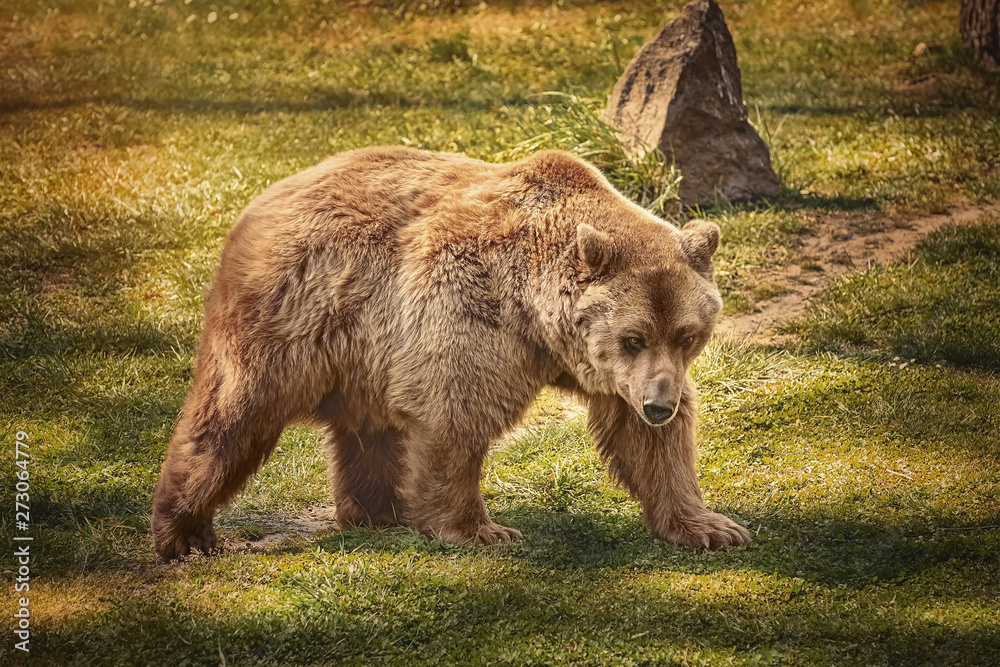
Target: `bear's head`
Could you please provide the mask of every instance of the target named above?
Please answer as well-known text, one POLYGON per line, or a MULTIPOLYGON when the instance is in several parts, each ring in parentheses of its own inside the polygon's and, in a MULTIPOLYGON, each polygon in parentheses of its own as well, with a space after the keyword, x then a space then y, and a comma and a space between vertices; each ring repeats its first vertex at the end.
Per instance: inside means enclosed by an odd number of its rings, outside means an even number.
POLYGON ((581 292, 575 306, 575 323, 584 343, 586 360, 577 367, 577 378, 587 390, 618 394, 650 425, 666 424, 677 414, 688 368, 710 339, 722 303, 714 279, 711 258, 719 243, 719 228, 711 222, 691 221, 679 232, 661 221, 647 220, 637 229, 601 231, 586 223, 578 224, 576 252, 581 268, 581 292))

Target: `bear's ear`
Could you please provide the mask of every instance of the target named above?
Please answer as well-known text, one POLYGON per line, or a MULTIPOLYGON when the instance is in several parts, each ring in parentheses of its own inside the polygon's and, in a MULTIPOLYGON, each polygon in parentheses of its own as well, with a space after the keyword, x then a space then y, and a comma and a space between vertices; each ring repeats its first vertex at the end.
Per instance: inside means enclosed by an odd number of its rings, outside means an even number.
POLYGON ((687 223, 681 231, 681 244, 691 266, 702 275, 711 278, 713 274, 713 267, 711 263, 711 258, 718 246, 720 237, 720 228, 714 223, 698 220, 694 220, 687 223))
POLYGON ((577 248, 579 256, 588 269, 589 276, 599 276, 607 274, 611 269, 617 255, 617 250, 611 237, 607 234, 598 230, 586 223, 580 223, 577 228, 577 248))

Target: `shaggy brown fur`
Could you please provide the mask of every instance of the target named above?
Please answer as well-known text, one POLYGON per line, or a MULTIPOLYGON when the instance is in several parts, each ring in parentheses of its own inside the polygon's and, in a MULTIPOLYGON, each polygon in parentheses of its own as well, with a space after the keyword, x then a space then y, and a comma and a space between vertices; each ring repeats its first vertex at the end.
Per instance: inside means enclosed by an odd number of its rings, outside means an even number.
POLYGON ((345 524, 402 524, 445 541, 491 544, 520 538, 519 531, 492 522, 479 492, 480 474, 490 443, 516 422, 542 387, 554 384, 580 395, 589 404, 591 429, 612 472, 641 503, 647 525, 656 536, 687 546, 716 548, 749 542, 748 531, 704 506, 695 470, 695 394, 685 374, 712 332, 720 304, 710 260, 718 241, 718 228, 709 223, 691 222, 680 232, 620 196, 596 170, 568 154, 547 151, 515 164, 493 165, 459 156, 396 148, 373 148, 344 153, 271 187, 245 210, 231 231, 208 298, 196 372, 155 491, 152 524, 156 550, 164 560, 215 548, 213 516, 267 459, 284 427, 295 420, 313 420, 323 427, 330 452, 338 519, 345 524))

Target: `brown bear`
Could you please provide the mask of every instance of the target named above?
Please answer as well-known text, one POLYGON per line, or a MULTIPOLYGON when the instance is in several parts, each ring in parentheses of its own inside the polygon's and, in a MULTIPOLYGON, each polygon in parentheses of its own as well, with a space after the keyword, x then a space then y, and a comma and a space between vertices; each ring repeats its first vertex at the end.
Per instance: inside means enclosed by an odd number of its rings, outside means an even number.
POLYGON ((492 442, 518 421, 540 389, 550 384, 577 394, 588 405, 590 430, 612 473, 640 502, 646 523, 656 537, 690 547, 720 548, 749 542, 749 531, 704 505, 697 480, 695 435, 696 395, 686 372, 711 336, 721 304, 710 263, 720 235, 716 225, 693 220, 680 231, 622 197, 595 168, 566 153, 546 151, 514 164, 490 164, 461 156, 397 148, 371 148, 345 152, 270 187, 240 215, 229 235, 209 294, 195 373, 153 497, 152 531, 157 552, 165 560, 216 547, 213 516, 268 458, 285 426, 296 420, 312 421, 322 428, 329 451, 337 518, 342 524, 403 525, 447 542, 492 544, 520 538, 520 532, 492 521, 480 493, 481 467, 492 442))

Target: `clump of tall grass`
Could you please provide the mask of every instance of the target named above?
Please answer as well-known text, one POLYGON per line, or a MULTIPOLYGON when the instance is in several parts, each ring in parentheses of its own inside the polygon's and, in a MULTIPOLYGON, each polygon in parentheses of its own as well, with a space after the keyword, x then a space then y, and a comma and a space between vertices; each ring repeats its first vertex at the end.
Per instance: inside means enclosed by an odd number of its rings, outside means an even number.
POLYGON ((543 122, 546 130, 500 153, 497 157, 502 160, 520 159, 543 149, 556 148, 568 151, 586 160, 601 170, 618 190, 655 215, 663 216, 680 208, 678 194, 681 174, 658 148, 642 145, 636 150, 623 140, 622 132, 600 119, 601 100, 555 92, 543 93, 543 97, 554 102, 540 107, 548 115, 543 122))

